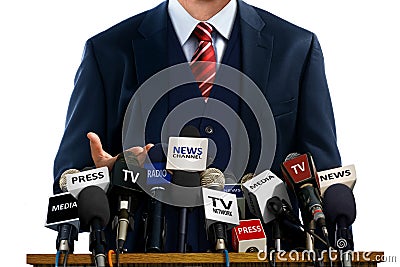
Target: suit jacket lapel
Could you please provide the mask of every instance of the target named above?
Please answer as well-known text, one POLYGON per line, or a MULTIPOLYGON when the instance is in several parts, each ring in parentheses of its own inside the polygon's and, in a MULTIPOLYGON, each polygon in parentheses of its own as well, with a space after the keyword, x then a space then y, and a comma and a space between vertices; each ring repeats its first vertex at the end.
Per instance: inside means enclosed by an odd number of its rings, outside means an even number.
POLYGON ((166 43, 167 37, 167 3, 165 2, 148 12, 142 22, 138 29, 143 38, 135 38, 132 42, 135 58, 136 73, 138 82, 140 84, 157 72, 167 67, 167 47, 166 43))
MULTIPOLYGON (((138 28, 139 35, 132 40, 132 46, 134 57, 134 62, 136 73, 131 74, 136 75, 137 81, 139 85, 143 84, 149 78, 160 71, 168 67, 167 40, 167 2, 163 2, 158 6, 147 12, 138 28)), ((161 127, 165 118, 168 113, 168 98, 162 97, 155 111, 153 106, 152 112, 158 115, 147 118, 153 123, 147 124, 146 132, 145 143, 157 143, 161 142, 160 137, 161 127), (158 127, 148 129, 148 127, 154 127, 158 127)), ((148 108, 152 103, 146 95, 143 99, 143 94, 148 95, 148 92, 143 92, 139 95, 135 94, 141 99, 138 103, 140 103, 138 108, 141 110, 142 114, 148 114, 148 108), (144 100, 146 104, 142 104, 144 100)), ((135 120, 135 130, 142 126, 145 130, 146 121, 143 125, 139 125, 135 120)), ((153 97, 161 97, 160 95, 153 97)))
POLYGON ((254 8, 240 0, 238 2, 241 21, 242 57, 242 62, 243 72, 253 80, 265 95, 267 85, 273 46, 273 37, 267 33, 267 26, 257 13, 254 8))

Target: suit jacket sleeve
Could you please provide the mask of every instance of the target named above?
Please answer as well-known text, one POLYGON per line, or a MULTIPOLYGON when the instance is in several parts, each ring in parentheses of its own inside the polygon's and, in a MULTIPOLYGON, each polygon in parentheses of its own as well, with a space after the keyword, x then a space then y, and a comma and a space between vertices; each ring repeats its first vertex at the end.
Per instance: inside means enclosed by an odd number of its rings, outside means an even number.
POLYGON ((319 43, 317 37, 313 34, 311 45, 301 81, 300 86, 296 135, 297 139, 297 151, 302 153, 307 152, 311 152, 318 170, 323 170, 341 166, 341 161, 337 143, 335 123, 331 100, 325 74, 324 61, 322 51, 319 43))
POLYGON ((61 192, 58 181, 63 171, 72 168, 81 169, 86 166, 94 166, 91 156, 90 151, 89 141, 86 135, 90 130, 98 134, 101 140, 106 140, 105 136, 106 132, 105 97, 101 74, 99 70, 92 42, 89 39, 86 43, 81 64, 77 71, 74 83, 74 89, 71 96, 67 114, 64 134, 54 162, 54 180, 53 190, 55 194, 61 192))

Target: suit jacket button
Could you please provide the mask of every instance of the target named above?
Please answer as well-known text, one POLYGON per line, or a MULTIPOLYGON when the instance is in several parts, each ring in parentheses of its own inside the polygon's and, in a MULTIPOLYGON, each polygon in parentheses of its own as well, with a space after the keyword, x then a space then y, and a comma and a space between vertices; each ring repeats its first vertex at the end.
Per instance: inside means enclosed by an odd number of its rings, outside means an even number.
POLYGON ((210 126, 206 126, 205 129, 205 133, 209 134, 213 134, 214 131, 212 127, 210 126))

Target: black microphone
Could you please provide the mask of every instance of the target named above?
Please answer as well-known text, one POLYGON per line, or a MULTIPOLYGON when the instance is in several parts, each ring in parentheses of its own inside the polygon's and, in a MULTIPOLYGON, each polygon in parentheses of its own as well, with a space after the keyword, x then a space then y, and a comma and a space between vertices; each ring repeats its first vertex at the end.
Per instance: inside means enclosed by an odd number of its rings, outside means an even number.
POLYGON ((110 204, 112 208, 112 214, 114 218, 113 223, 113 228, 117 230, 116 243, 117 250, 122 253, 129 229, 133 230, 133 214, 136 210, 139 203, 139 199, 144 197, 141 189, 137 184, 137 179, 145 179, 147 175, 146 170, 143 168, 139 167, 139 163, 136 156, 131 151, 126 151, 119 154, 112 170, 110 181, 110 189, 108 193, 110 204))
MULTIPOLYGON (((195 187, 200 186, 200 176, 199 172, 191 172, 180 170, 174 170, 172 181, 173 183, 181 186, 190 187, 195 187)), ((187 221, 188 207, 181 207, 179 212, 178 227, 178 252, 182 253, 186 252, 186 247, 187 225, 187 221)), ((186 125, 181 131, 179 137, 193 137, 195 138, 200 137, 200 133, 196 127, 190 125, 186 125)))
POLYGON ((78 240, 79 226, 79 222, 77 210, 77 206, 76 199, 68 192, 66 182, 66 175, 69 174, 77 173, 80 171, 76 169, 69 169, 63 172, 59 180, 59 185, 63 193, 54 196, 49 199, 48 213, 46 223, 46 227, 53 229, 58 231, 56 242, 56 250, 66 253, 73 253, 74 249, 74 240, 78 240))
POLYGON ((151 196, 149 199, 148 207, 149 209, 148 216, 146 220, 146 240, 145 244, 146 252, 163 252, 164 249, 166 225, 164 211, 164 204, 157 199, 161 199, 165 188, 163 185, 171 180, 170 174, 166 171, 166 163, 167 159, 163 149, 162 144, 155 144, 148 152, 148 158, 149 162, 145 162, 145 167, 147 170, 147 183, 152 185, 151 191, 151 196))
POLYGON ((303 231, 300 227, 302 226, 301 223, 300 219, 296 215, 290 205, 285 199, 281 199, 276 196, 271 197, 273 198, 268 199, 267 203, 267 207, 270 212, 275 215, 277 220, 295 227, 303 231))
MULTIPOLYGON (((262 219, 265 224, 272 223, 272 236, 275 243, 275 250, 280 251, 281 249, 281 241, 283 238, 281 227, 281 221, 276 210, 278 210, 278 203, 280 214, 284 211, 288 212, 291 208, 289 204, 290 200, 287 191, 286 186, 283 181, 270 171, 267 170, 253 177, 252 175, 245 175, 242 179, 242 187, 244 191, 246 201, 251 212, 259 218, 262 219), (282 199, 286 201, 282 202, 282 199), (283 206, 283 203, 287 205, 283 206)), ((293 220, 295 220, 294 212, 292 216, 294 216, 293 220)))
POLYGON ((105 192, 100 187, 91 185, 82 189, 78 196, 78 212, 79 218, 83 226, 90 226, 90 239, 89 248, 94 256, 96 265, 98 267, 106 267, 106 253, 105 249, 106 243, 106 239, 103 230, 108 223, 110 218, 110 214, 109 203, 105 192))
MULTIPOLYGON (((304 223, 308 223, 309 230, 313 231, 316 223, 320 226, 327 242, 329 245, 328 238, 328 231, 326 225, 325 216, 323 212, 322 203, 320 195, 318 176, 312 157, 310 153, 304 154, 293 153, 288 156, 281 166, 282 171, 287 184, 291 186, 296 194, 299 201, 304 223)), ((314 242, 310 235, 307 238, 307 249, 312 250, 314 249, 314 242)))
POLYGON ((275 215, 276 219, 284 225, 302 232, 305 232, 320 240, 323 244, 328 245, 325 240, 324 240, 313 232, 303 226, 302 223, 298 217, 294 212, 292 208, 288 202, 284 199, 280 199, 279 197, 275 196, 267 200, 267 207, 270 212, 275 215))
POLYGON ((344 253, 341 258, 343 267, 351 267, 351 255, 348 255, 350 251, 354 250, 354 243, 351 229, 350 228, 356 218, 356 205, 354 196, 352 190, 347 186, 343 184, 333 184, 327 188, 324 194, 324 207, 327 219, 336 226, 336 235, 335 246, 340 252, 344 253))

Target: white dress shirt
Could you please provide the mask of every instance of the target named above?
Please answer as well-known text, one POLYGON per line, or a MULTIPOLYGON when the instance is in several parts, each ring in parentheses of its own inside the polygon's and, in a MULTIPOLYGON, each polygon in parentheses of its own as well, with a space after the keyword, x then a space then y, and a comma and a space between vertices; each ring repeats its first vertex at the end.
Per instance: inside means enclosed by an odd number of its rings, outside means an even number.
MULTIPOLYGON (((190 61, 198 46, 198 40, 192 33, 196 26, 200 21, 192 17, 181 5, 177 0, 169 0, 168 11, 173 26, 188 62, 190 61)), ((224 8, 211 18, 207 22, 213 26, 212 41, 216 56, 217 63, 221 63, 222 58, 233 27, 237 9, 237 4, 236 0, 231 0, 224 8)))

